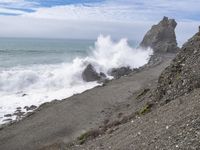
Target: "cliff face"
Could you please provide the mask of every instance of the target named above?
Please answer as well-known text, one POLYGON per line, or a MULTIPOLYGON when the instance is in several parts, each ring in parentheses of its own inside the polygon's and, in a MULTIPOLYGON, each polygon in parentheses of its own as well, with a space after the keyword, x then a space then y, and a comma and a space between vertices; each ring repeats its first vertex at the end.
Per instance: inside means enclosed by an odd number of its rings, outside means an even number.
POLYGON ((175 29, 177 25, 176 21, 173 19, 169 19, 166 17, 164 17, 157 25, 153 25, 151 29, 147 32, 142 41, 140 44, 140 46, 145 48, 150 47, 154 50, 155 54, 157 52, 177 52, 179 48, 177 46, 176 36, 175 33, 175 29))
MULTIPOLYGON (((125 109, 127 112, 123 111, 118 108, 116 109, 115 113, 120 112, 120 117, 117 123, 116 120, 107 126, 108 126, 103 133, 95 131, 83 135, 79 137, 80 146, 74 146, 65 148, 73 150, 86 149, 91 150, 95 148, 100 149, 110 149, 114 150, 119 149, 147 149, 151 150, 160 149, 168 149, 172 150, 179 149, 200 149, 200 114, 200 89, 200 71, 199 67, 200 61, 200 31, 196 34, 184 44, 182 48, 170 64, 167 63, 161 72, 161 68, 154 69, 163 63, 162 61, 154 66, 153 74, 157 72, 158 82, 158 84, 156 84, 157 79, 150 83, 148 88, 143 89, 139 94, 135 93, 127 99, 130 99, 129 105, 130 109, 126 107, 125 109), (132 114, 134 116, 124 116, 125 113, 132 114), (97 132, 101 136, 95 136, 97 132), (164 105, 158 105, 163 102, 164 105), (82 138, 85 135, 89 137, 82 138), (166 66, 170 66, 165 69, 166 66)), ((155 59, 158 56, 166 57, 175 54, 159 53, 162 52, 176 52, 178 50, 174 31, 176 24, 174 20, 170 20, 166 17, 157 25, 152 27, 145 37, 141 45, 145 47, 151 46, 155 52, 161 54, 155 55, 155 59)), ((147 70, 152 69, 151 67, 146 70, 142 70, 140 73, 144 73, 146 77, 141 77, 140 81, 148 78, 151 72, 146 72, 147 70)), ((134 81, 130 77, 126 77, 130 83, 134 81)), ((131 74, 136 79, 137 74, 131 74)), ((123 85, 120 83, 119 87, 123 85)))
POLYGON ((200 31, 196 34, 184 44, 182 48, 178 54, 172 62, 171 65, 164 70, 159 78, 158 82, 157 93, 157 98, 160 99, 167 101, 175 98, 190 92, 191 91, 197 88, 200 88, 200 66, 199 68, 200 60, 200 31))

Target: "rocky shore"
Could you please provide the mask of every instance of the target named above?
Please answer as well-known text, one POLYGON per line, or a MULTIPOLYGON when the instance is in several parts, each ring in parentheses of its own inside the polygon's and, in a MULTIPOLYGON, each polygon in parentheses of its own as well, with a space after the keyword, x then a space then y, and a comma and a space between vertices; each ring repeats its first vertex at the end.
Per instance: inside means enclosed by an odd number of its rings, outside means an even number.
MULTIPOLYGON (((44 104, 20 121, 0 129, 0 149, 11 150, 108 150, 143 150, 168 149, 172 150, 181 149, 200 149, 200 102, 199 77, 200 31, 193 37, 180 49, 177 46, 175 35, 175 31, 176 24, 175 20, 164 17, 158 25, 154 25, 150 31, 146 34, 140 46, 153 48, 154 54, 151 58, 148 64, 138 69, 131 70, 126 66, 122 68, 116 68, 111 71, 116 79, 104 82, 103 86, 96 87, 81 94, 75 95, 62 101, 55 101, 44 104)), ((104 79, 105 76, 96 72, 90 64, 83 73, 85 80, 91 81, 104 79)))

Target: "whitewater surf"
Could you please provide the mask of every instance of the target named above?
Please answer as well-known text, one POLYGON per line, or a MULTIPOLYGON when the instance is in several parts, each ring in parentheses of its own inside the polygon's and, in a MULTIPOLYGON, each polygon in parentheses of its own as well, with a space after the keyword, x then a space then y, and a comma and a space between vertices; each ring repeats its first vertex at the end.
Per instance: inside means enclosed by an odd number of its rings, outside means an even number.
POLYGON ((10 119, 15 120, 17 116, 13 115, 9 117, 5 117, 6 114, 13 114, 16 110, 17 106, 22 108, 21 112, 26 112, 24 107, 33 105, 38 106, 46 102, 49 102, 53 100, 61 100, 63 99, 92 88, 100 84, 96 82, 87 82, 83 81, 81 74, 88 64, 92 64, 97 72, 103 72, 107 77, 112 78, 108 73, 112 68, 127 67, 128 65, 131 69, 140 67, 146 64, 149 60, 153 52, 151 49, 132 48, 128 43, 126 39, 122 39, 116 42, 112 40, 110 36, 104 36, 100 35, 92 48, 88 49, 88 55, 84 57, 78 57, 74 58, 72 62, 65 62, 54 64, 41 64, 23 65, 0 69, 0 98, 1 96, 0 105, 0 124, 6 123, 5 119, 10 119))

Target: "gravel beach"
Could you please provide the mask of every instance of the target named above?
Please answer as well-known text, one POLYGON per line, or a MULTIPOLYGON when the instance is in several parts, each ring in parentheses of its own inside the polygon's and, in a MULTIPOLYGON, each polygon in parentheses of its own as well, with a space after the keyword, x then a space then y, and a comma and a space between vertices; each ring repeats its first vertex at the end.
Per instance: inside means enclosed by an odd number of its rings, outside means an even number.
POLYGON ((174 54, 162 54, 162 59, 159 63, 151 67, 147 67, 139 71, 109 82, 105 86, 97 87, 91 90, 85 92, 81 94, 75 95, 62 101, 55 101, 50 103, 44 104, 40 107, 32 114, 24 119, 23 120, 1 129, 0 134, 0 149, 13 150, 33 150, 42 148, 49 145, 53 143, 64 143, 66 144, 72 141, 88 130, 99 128, 100 125, 103 125, 106 120, 114 120, 117 114, 122 111, 124 116, 134 111, 133 106, 135 109, 140 106, 143 102, 134 101, 131 97, 138 94, 142 90, 146 88, 152 89, 151 88, 155 87, 158 78, 163 69, 167 67, 174 56, 174 54), (132 111, 128 110, 132 109, 132 111))

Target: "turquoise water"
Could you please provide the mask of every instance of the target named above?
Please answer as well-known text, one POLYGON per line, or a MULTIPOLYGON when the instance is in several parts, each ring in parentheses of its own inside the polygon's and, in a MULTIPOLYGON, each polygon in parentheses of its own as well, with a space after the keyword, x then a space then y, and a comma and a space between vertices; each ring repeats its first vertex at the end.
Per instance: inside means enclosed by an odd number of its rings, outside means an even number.
MULTIPOLYGON (((20 38, 0 38, 0 68, 5 68, 19 66, 26 66, 36 64, 56 64, 61 63, 70 62, 76 57, 84 57, 88 55, 91 51, 91 48, 93 48, 95 43, 95 40, 84 40, 54 39, 40 39, 20 38)), ((129 44, 134 47, 136 44, 136 42, 130 40, 129 44)))
POLYGON ((14 38, 0 38, 0 67, 13 67, 19 65, 23 65, 44 64, 54 64, 59 63, 68 62, 72 61, 75 57, 83 57, 87 55, 90 49, 90 48, 94 46, 94 40, 78 40, 56 39, 30 39, 18 38, 20 39, 14 38))

